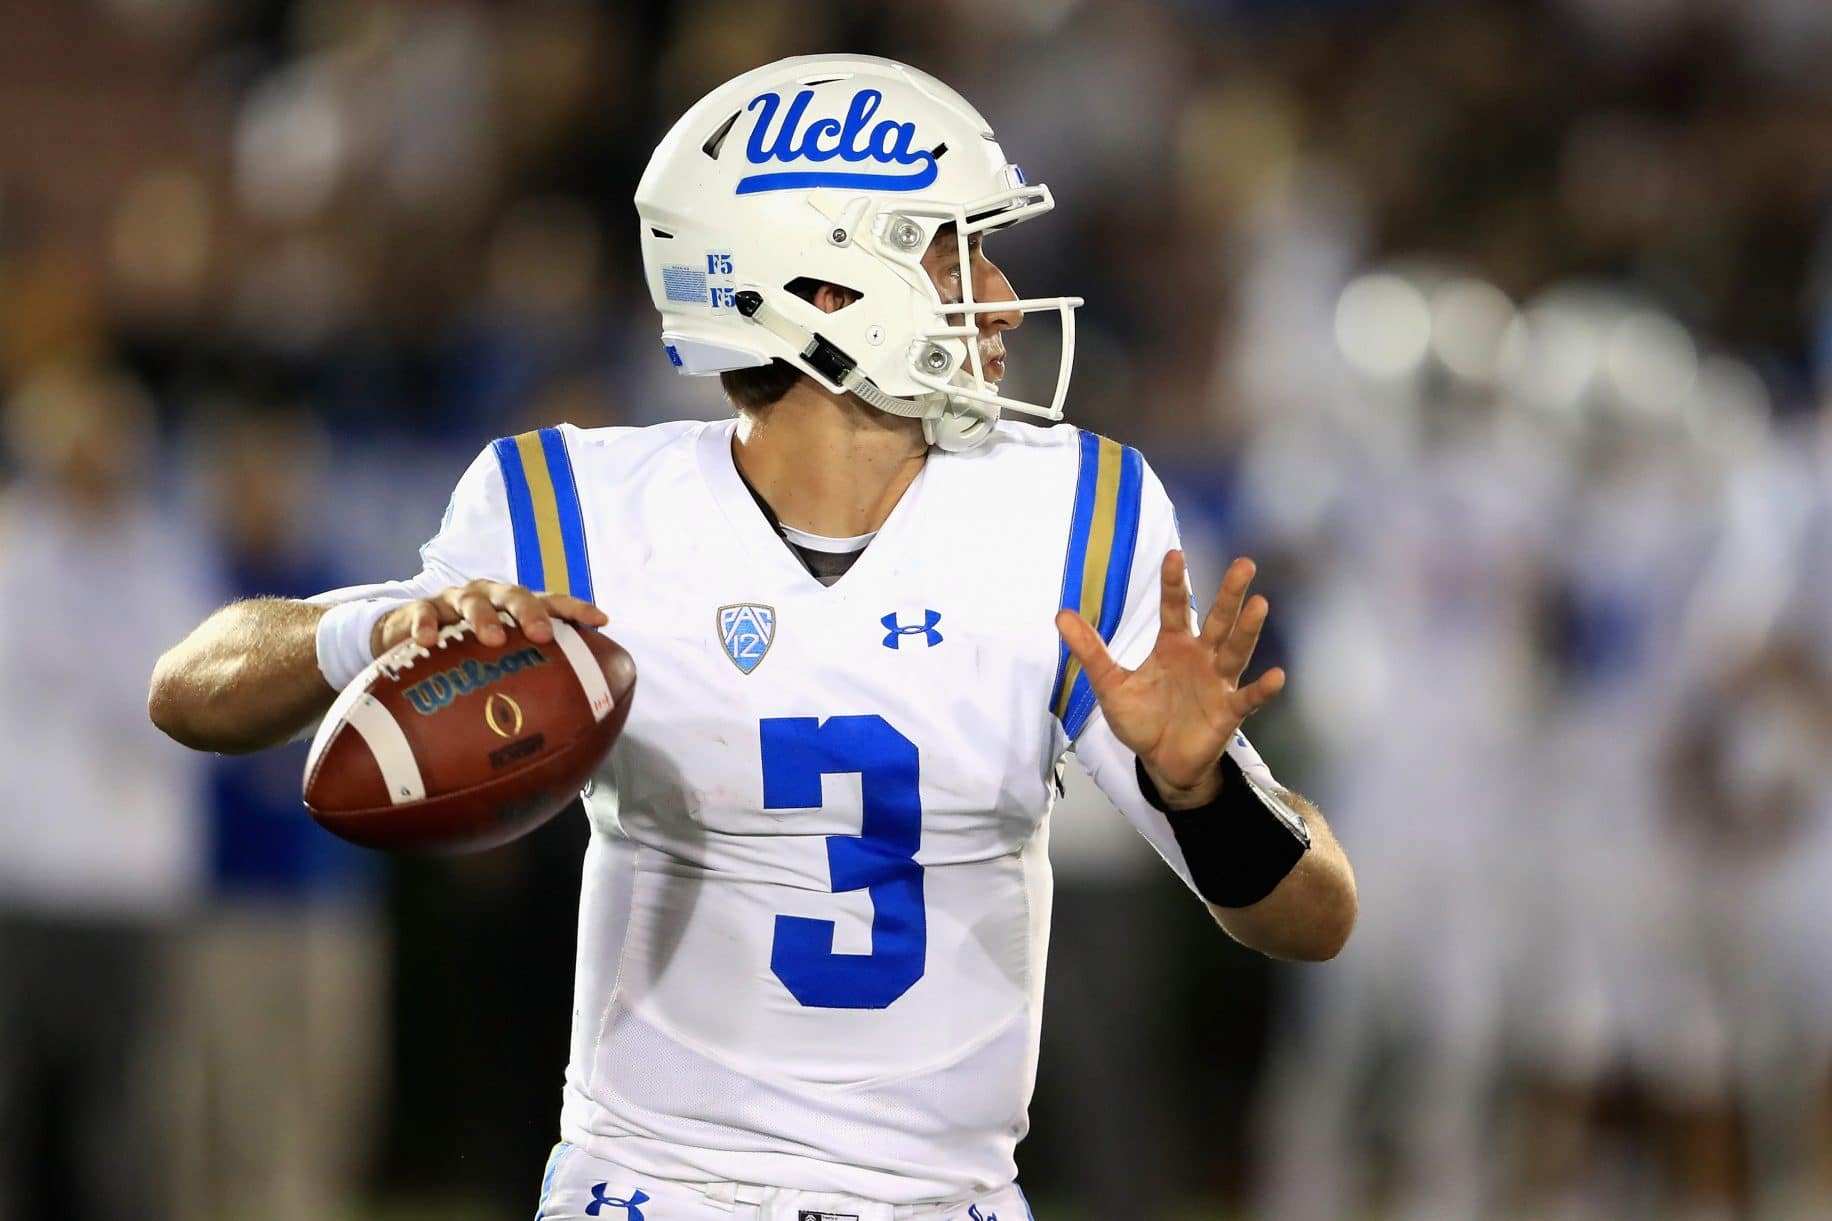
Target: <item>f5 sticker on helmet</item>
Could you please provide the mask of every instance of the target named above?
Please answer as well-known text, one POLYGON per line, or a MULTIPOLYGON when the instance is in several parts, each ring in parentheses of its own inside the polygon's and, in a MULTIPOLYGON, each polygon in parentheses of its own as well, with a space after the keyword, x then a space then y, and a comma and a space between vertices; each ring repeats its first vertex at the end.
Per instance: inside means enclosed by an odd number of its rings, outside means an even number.
POLYGON ((705 271, 707 286, 707 299, 714 315, 734 312, 736 287, 734 279, 734 264, 732 254, 728 251, 707 251, 705 255, 705 271))
POLYGON ((866 88, 854 94, 843 119, 823 117, 801 127, 815 91, 804 88, 794 97, 770 140, 770 128, 783 101, 779 92, 760 93, 745 109, 761 111, 746 146, 746 159, 753 164, 842 161, 853 164, 872 162, 882 165, 917 167, 910 173, 887 173, 834 170, 781 171, 748 175, 737 181, 736 194, 825 186, 854 187, 892 191, 917 191, 934 183, 937 174, 936 155, 929 150, 913 149, 916 137, 915 124, 886 118, 867 131, 883 100, 881 90, 866 88))

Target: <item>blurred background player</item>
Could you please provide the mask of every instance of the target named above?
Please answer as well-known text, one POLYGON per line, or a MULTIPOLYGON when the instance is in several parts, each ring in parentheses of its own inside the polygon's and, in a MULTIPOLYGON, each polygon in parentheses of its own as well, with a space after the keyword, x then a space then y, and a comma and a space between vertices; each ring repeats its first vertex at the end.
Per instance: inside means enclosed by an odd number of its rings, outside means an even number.
MULTIPOLYGON (((324 1221, 349 1215, 374 1156, 385 1083, 384 1032, 372 1017, 386 1002, 385 921, 377 908, 380 860, 322 832, 297 814, 307 743, 297 742, 259 755, 213 758, 208 771, 206 886, 177 953, 176 1002, 180 1011, 171 1047, 174 1216, 205 1220, 324 1221)), ((310 595, 336 578, 315 534, 308 491, 323 461, 325 441, 310 419, 283 411, 218 408, 201 474, 224 572, 218 598, 310 595)))
POLYGON ((1694 449, 1687 410, 1719 388, 1702 382, 1695 342, 1677 321, 1618 289, 1581 284, 1561 287, 1530 303, 1525 316, 1531 338, 1519 372, 1521 397, 1575 428, 1574 477, 1559 511, 1544 663, 1559 680, 1535 754, 1559 760, 1560 782, 1537 795, 1536 804, 1550 829, 1540 866, 1565 882, 1566 920, 1558 936, 1526 936, 1515 949, 1522 976, 1522 1055, 1536 1070, 1539 1100, 1576 1108, 1528 1118, 1523 1135, 1556 1163, 1572 1145, 1568 1124, 1600 1124, 1608 1098, 1626 1081, 1643 1101, 1650 1124, 1639 1145, 1649 1170, 1643 1182, 1616 1183, 1613 1189, 1676 1214, 1729 1206, 1728 1131, 1712 1131, 1724 1116, 1711 1104, 1722 1084, 1723 1046, 1698 983, 1694 954, 1698 908, 1668 813, 1674 796, 1669 754, 1688 664, 1683 635, 1689 607, 1722 578, 1708 564, 1716 539, 1720 487, 1694 449))
POLYGON ((1306 593, 1306 611, 1293 628, 1296 663, 1327 675, 1307 687, 1301 711, 1320 737, 1329 791, 1344 806, 1357 854, 1366 854, 1365 893, 1383 896, 1341 972, 1304 975, 1281 1059, 1266 1080, 1267 1215, 1293 1218, 1342 1216, 1373 1182, 1367 1125, 1390 1127, 1396 1155, 1392 1192, 1397 1215, 1424 1218, 1478 1217, 1492 1204, 1482 1156, 1501 1042, 1506 911, 1496 901, 1529 821, 1522 727, 1536 715, 1532 618, 1546 560, 1539 522, 1548 505, 1546 453, 1499 386, 1515 311, 1500 291, 1453 268, 1414 263, 1376 271, 1351 282, 1341 297, 1334 330, 1353 379, 1333 402, 1360 414, 1312 437, 1302 465, 1331 472, 1329 490, 1295 512, 1277 503, 1289 467, 1262 471, 1255 516, 1280 538, 1306 593))
POLYGON ((180 924, 198 895, 204 870, 203 759, 176 756, 142 725, 131 669, 157 659, 159 637, 206 607, 214 581, 205 540, 179 516, 159 510, 147 495, 154 421, 144 390, 120 369, 73 362, 40 369, 7 399, 4 436, 18 478, 0 505, 0 583, 34 593, 0 610, 0 741, 5 743, 5 777, 0 786, 0 1214, 6 1217, 160 1215, 168 1146, 151 1138, 158 1079, 171 1067, 164 1051, 168 972, 180 924), (103 588, 116 589, 128 608, 116 631, 98 633, 85 605, 103 588), (117 1169, 106 1175, 84 1168, 97 1149, 108 1149, 117 1169))
POLYGON ((1712 442, 1699 456, 1722 504, 1722 527, 1709 564, 1723 584, 1717 595, 1695 598, 1685 625, 1688 657, 1673 735, 1668 808, 1695 900, 1689 960, 1720 1045, 1721 1076, 1710 1104, 1715 1121, 1734 1135, 1730 1174, 1764 1216, 1810 1217, 1832 1208, 1832 1150, 1826 1143, 1832 1104, 1826 1085, 1832 1028, 1826 933, 1832 914, 1824 881, 1832 861, 1827 742, 1832 731, 1832 673, 1825 663, 1827 615, 1825 485, 1819 480, 1822 451, 1805 420, 1778 425, 1795 435, 1775 443, 1764 400, 1747 395, 1707 404, 1696 433, 1712 442))

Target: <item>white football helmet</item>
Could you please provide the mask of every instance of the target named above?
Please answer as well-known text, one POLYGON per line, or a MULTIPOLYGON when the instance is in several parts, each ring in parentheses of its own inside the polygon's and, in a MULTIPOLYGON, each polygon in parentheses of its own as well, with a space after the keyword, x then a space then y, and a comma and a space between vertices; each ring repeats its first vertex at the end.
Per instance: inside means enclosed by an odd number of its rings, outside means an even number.
POLYGON ((1002 409, 1060 420, 1073 357, 1075 297, 975 302, 968 238, 1039 216, 1054 207, 1050 192, 1007 162, 984 118, 953 90, 928 74, 891 60, 868 56, 801 56, 782 60, 741 75, 705 96, 680 119, 654 152, 636 193, 646 278, 663 323, 666 353, 681 373, 704 375, 787 360, 833 392, 851 392, 878 410, 923 421, 929 442, 956 451, 985 441, 1002 409), (1004 397, 985 374, 977 341, 979 316, 990 311, 1030 313, 1052 310, 1062 317, 1062 351, 1054 393, 1047 405, 1004 397), (959 239, 963 300, 945 303, 920 263, 933 236, 952 224, 959 239), (804 278, 852 289, 859 299, 831 314, 787 288, 804 278))

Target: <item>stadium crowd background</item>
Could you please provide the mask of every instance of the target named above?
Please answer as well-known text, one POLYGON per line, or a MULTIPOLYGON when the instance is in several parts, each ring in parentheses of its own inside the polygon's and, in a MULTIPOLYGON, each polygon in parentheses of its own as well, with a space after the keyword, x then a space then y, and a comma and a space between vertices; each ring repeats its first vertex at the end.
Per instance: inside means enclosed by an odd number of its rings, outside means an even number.
POLYGON ((994 244, 1021 290, 1086 296, 1069 418, 1139 446, 1173 486, 1201 584, 1237 551, 1259 556, 1291 692, 1253 728, 1275 769, 1328 810, 1361 872, 1363 925, 1337 964, 1284 969, 1234 950, 1112 815, 1077 784, 1055 820, 1058 896, 1042 1079, 1021 1166, 1040 1217, 1722 1217, 1832 1214, 1832 271, 1832 7, 1814 0, 1091 0, 605 3, 449 0, 0 0, 0 757, 0 1216, 280 1219, 525 1216, 554 1127, 568 1016, 580 825, 573 817, 512 848, 466 860, 389 860, 340 849, 295 804, 302 746, 245 761, 194 758, 156 736, 142 710, 152 659, 214 605, 246 593, 296 594, 411 571, 456 475, 487 440, 542 423, 633 424, 723 411, 713 383, 672 376, 641 280, 630 197, 646 155, 671 118, 713 83, 779 55, 842 48, 889 54, 939 74, 976 103, 1059 212, 994 244))

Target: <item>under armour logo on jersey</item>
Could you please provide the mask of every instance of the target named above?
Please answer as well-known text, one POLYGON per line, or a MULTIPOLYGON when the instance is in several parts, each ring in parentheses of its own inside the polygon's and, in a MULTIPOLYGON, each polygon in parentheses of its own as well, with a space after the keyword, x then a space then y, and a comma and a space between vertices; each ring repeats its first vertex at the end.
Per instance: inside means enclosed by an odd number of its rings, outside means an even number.
POLYGON ((759 604, 735 604, 718 608, 719 630, 724 650, 736 666, 745 674, 751 673, 763 659, 773 640, 776 621, 774 608, 759 604))
POLYGON ((924 609, 924 622, 920 625, 899 625, 895 611, 883 616, 880 622, 888 630, 883 642, 884 647, 895 650, 899 648, 903 637, 915 635, 925 636, 927 646, 932 647, 942 642, 944 638, 936 629, 942 614, 931 609, 924 609))
POLYGON ((626 1221, 643 1221, 643 1214, 638 1206, 646 1202, 650 1199, 642 1189, 636 1189, 628 1199, 607 1196, 608 1183, 601 1182, 592 1187, 593 1200, 584 1208, 587 1216, 598 1217, 606 1207, 626 1209, 626 1221))
POLYGON ((976 1205, 970 1205, 968 1211, 968 1216, 974 1221, 998 1221, 996 1213, 982 1214, 976 1205))

